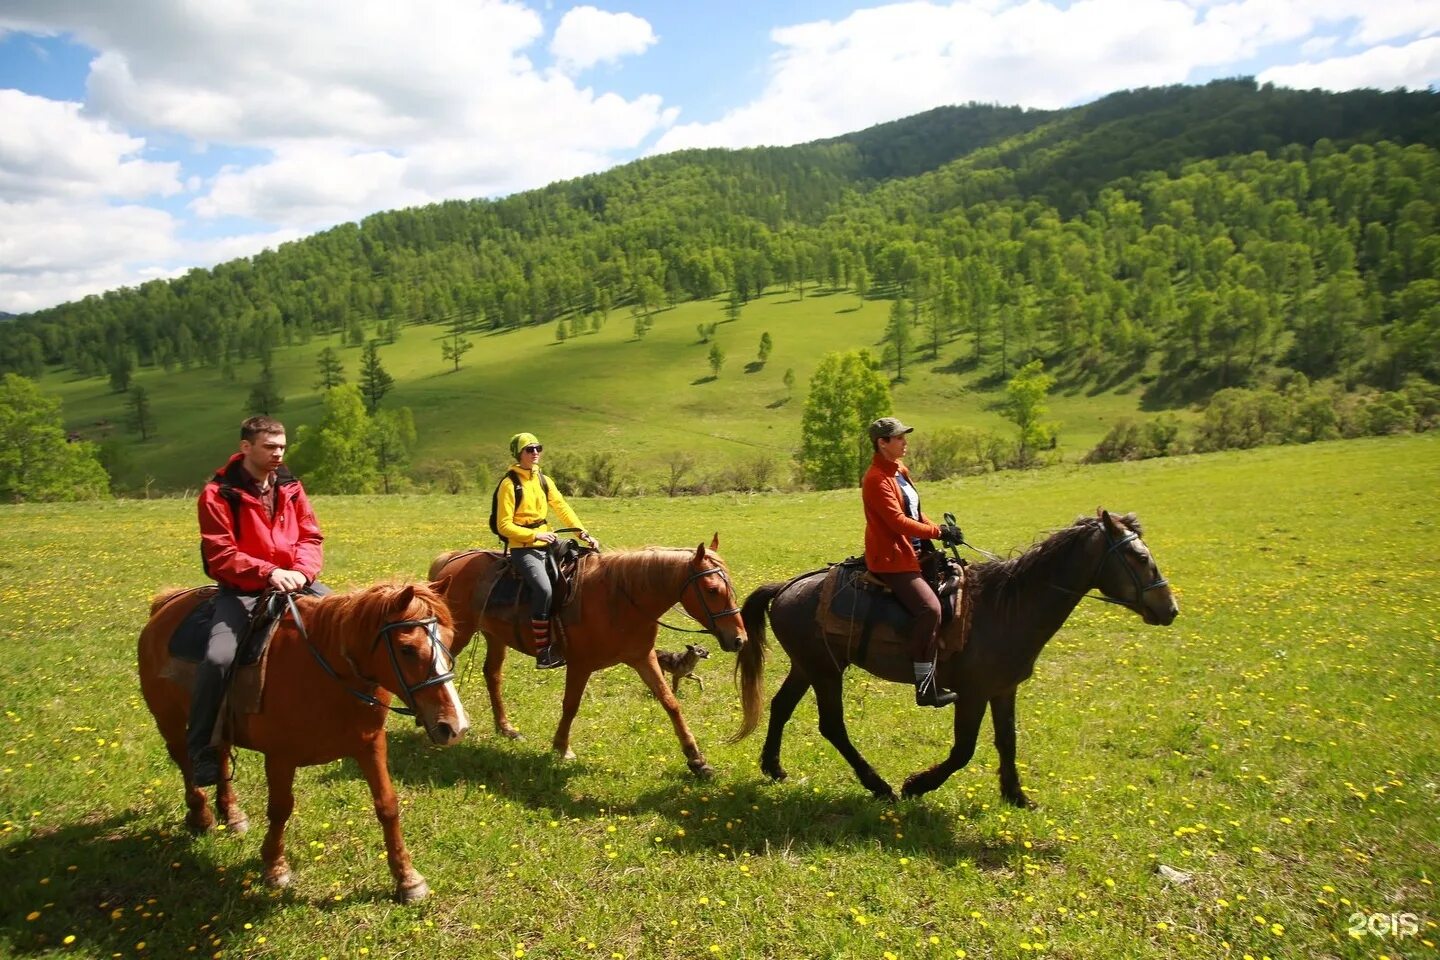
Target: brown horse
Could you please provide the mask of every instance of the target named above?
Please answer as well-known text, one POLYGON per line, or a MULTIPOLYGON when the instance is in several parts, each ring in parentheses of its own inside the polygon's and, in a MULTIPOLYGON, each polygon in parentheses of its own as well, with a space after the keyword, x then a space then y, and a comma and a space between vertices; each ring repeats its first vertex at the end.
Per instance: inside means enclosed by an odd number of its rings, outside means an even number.
MULTIPOLYGON (((562 714, 552 742, 553 750, 570 760, 575 756, 570 746, 570 729, 591 674, 623 662, 635 670, 667 712, 692 772, 703 778, 714 774, 700 750, 658 665, 655 648, 659 618, 677 602, 717 640, 725 651, 736 652, 747 639, 728 570, 718 552, 718 534, 707 549, 702 542, 695 550, 660 547, 593 554, 584 561, 577 590, 578 621, 563 625, 567 665, 562 714)), ((496 613, 476 609, 476 587, 501 559, 497 552, 472 550, 443 553, 431 564, 431 578, 450 577, 445 596, 455 620, 455 651, 458 655, 478 628, 486 638, 484 673, 497 733, 515 740, 521 734, 509 721, 502 696, 502 673, 508 642, 524 653, 511 622, 496 613)))
MULTIPOLYGON (((303 628, 287 615, 271 637, 261 712, 234 716, 233 744, 265 754, 268 829, 262 848, 265 881, 272 886, 286 886, 292 877, 284 851, 284 828, 294 806, 293 780, 297 768, 352 756, 360 765, 372 794, 399 900, 410 903, 429 893, 424 879, 413 867, 401 834, 397 798, 388 774, 385 721, 392 692, 415 714, 435 744, 454 745, 468 728, 468 720, 452 681, 452 620, 441 596, 445 583, 425 585, 376 585, 350 594, 294 598, 303 628)), ((190 691, 161 674, 168 659, 168 642, 175 629, 202 599, 195 590, 158 594, 139 640, 139 673, 143 694, 170 754, 184 775, 188 827, 202 833, 214 824, 203 789, 195 785, 185 743, 190 691)), ((216 810, 229 828, 241 834, 249 827, 229 779, 228 745, 221 745, 221 780, 216 792, 216 810)))
MULTIPOLYGON (((1118 519, 1101 509, 1013 559, 972 565, 967 570, 966 602, 973 604, 970 635, 962 651, 939 662, 936 680, 956 693, 953 746, 946 759, 907 778, 902 795, 914 797, 935 789, 971 759, 987 704, 991 710, 1002 797, 1015 806, 1032 806, 1022 789, 1016 766, 1015 699, 1017 686, 1031 675, 1036 658, 1090 588, 1099 589, 1101 597, 1135 611, 1148 625, 1169 625, 1179 612, 1167 581, 1159 573, 1133 514, 1118 519)), ((769 726, 760 761, 762 771, 778 781, 786 778, 779 758, 784 727, 803 694, 813 686, 818 703, 820 731, 851 765, 863 785, 879 798, 894 801, 895 793, 860 754, 849 740, 842 711, 842 676, 850 662, 847 642, 827 641, 816 620, 824 571, 758 587, 745 601, 742 614, 752 642, 741 651, 738 665, 744 721, 733 741, 745 737, 757 726, 762 708, 766 611, 776 636, 791 659, 791 668, 771 702, 769 726)), ((873 656, 858 666, 888 681, 911 682, 914 676, 908 657, 888 659, 873 656)))

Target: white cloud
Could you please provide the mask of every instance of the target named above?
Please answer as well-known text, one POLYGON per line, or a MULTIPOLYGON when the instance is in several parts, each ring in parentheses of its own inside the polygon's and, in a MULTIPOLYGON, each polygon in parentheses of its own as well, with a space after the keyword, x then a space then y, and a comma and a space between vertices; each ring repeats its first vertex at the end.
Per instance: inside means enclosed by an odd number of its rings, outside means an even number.
POLYGON ((165 212, 137 205, 110 206, 100 202, 77 202, 46 198, 32 202, 0 202, 0 311, 25 312, 136 281, 136 265, 172 256, 176 250, 173 238, 175 221, 165 212))
POLYGON ((1440 79, 1440 38, 1432 37, 1401 46, 1379 45, 1353 55, 1336 57, 1317 62, 1275 67, 1262 72, 1256 79, 1278 85, 1305 89, 1318 88, 1335 91, 1366 88, 1388 90, 1400 87, 1423 89, 1440 79))
POLYGON ((618 61, 622 56, 639 54, 658 41, 650 23, 644 19, 629 13, 610 13, 587 5, 572 8, 565 13, 557 27, 550 45, 550 51, 566 72, 579 72, 598 63, 618 61))
MULTIPOLYGON (((661 136, 652 152, 704 146, 782 145, 832 136, 948 103, 976 101, 1057 109, 1120 89, 1185 82, 1197 72, 1255 58, 1267 50, 1301 42, 1321 26, 1365 39, 1440 30, 1440 7, 1431 0, 1403 0, 1382 4, 1367 0, 1079 0, 1064 8, 1039 0, 959 0, 953 3, 907 2, 856 11, 842 20, 814 22, 773 29, 774 54, 766 87, 758 97, 713 122, 678 124, 661 136)), ((1407 84, 1423 87, 1440 76, 1421 62, 1407 73, 1407 84)))
POLYGON ((170 195, 180 191, 179 164, 153 162, 139 158, 146 141, 111 129, 107 122, 82 116, 80 104, 46 99, 11 89, 0 89, 0 116, 7 118, 0 126, 0 200, 16 200, 43 197, 91 198, 104 196, 131 199, 154 195, 170 195))

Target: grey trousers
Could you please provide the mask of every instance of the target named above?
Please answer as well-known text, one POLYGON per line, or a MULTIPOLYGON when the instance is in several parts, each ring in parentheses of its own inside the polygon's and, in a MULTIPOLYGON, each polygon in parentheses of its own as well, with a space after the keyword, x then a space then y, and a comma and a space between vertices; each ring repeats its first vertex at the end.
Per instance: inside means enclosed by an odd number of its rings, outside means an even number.
MULTIPOLYGON (((186 739, 188 751, 193 759, 210 746, 220 709, 237 652, 239 640, 245 632, 260 594, 238 592, 222 585, 217 595, 204 659, 197 666, 186 739)), ((316 595, 330 594, 330 589, 317 582, 306 587, 301 593, 316 595)))
POLYGON ((547 550, 539 548, 513 548, 511 551, 512 561, 530 589, 530 600, 531 616, 533 620, 547 620, 550 616, 552 597, 552 587, 548 570, 549 559, 547 550))

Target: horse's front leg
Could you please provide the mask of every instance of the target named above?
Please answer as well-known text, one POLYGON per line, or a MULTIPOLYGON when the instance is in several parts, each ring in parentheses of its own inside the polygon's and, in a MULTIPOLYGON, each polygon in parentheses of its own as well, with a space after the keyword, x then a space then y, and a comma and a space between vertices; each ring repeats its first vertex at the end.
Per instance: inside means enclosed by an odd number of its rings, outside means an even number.
POLYGON ((297 766, 292 762, 279 760, 274 755, 266 755, 265 762, 268 794, 267 805, 267 831, 262 847, 262 861, 264 865, 264 880, 268 885, 278 887, 287 886, 291 880, 291 872, 285 856, 284 835, 285 828, 294 806, 293 782, 297 766))
POLYGON ((850 764, 861 783, 879 799, 894 802, 896 798, 892 787, 873 768, 854 746, 849 737, 843 714, 842 676, 837 673, 815 678, 813 682, 819 711, 819 727, 822 734, 841 754, 850 764))
POLYGON ((238 835, 244 835, 248 830, 248 817, 239 806, 236 792, 233 785, 231 756, 228 745, 222 749, 220 757, 220 778, 216 790, 216 808, 223 822, 228 830, 238 835))
POLYGON ((698 778, 707 779, 714 775, 714 770, 705 759, 681 712, 678 701, 660 669, 655 651, 651 649, 644 660, 630 664, 661 704, 668 714, 687 760, 688 767, 698 778))
POLYGON ((573 760, 576 756, 570 746, 570 731, 591 673, 590 669, 580 667, 572 659, 566 667, 566 679, 562 707, 562 713, 552 741, 552 750, 566 760, 573 760))
POLYGON ((509 721, 502 696, 503 668, 508 648, 504 642, 485 633, 486 651, 483 670, 494 721, 494 726, 497 733, 509 739, 522 739, 522 734, 509 721))
POLYGON ((167 741, 166 746, 173 761, 182 773, 187 811, 184 823, 192 833, 201 834, 209 831, 214 824, 214 818, 208 807, 205 790, 194 784, 192 767, 187 748, 182 738, 178 741, 167 741))
POLYGON ((963 692, 955 704, 954 731, 955 739, 950 752, 945 759, 931 767, 908 777, 902 789, 902 795, 908 798, 918 796, 938 788, 954 773, 968 764, 974 753, 980 724, 983 717, 987 701, 981 695, 963 692))
POLYGON ((995 745, 999 756, 1000 791, 1003 799, 1013 806, 1023 808, 1034 808, 1035 804, 1029 799, 1022 789, 1016 765, 1016 725, 1015 714, 1016 690, 1012 689, 1006 693, 991 698, 990 703, 995 745))
POLYGON ((766 738, 762 750, 760 761, 761 771, 776 781, 783 781, 788 777, 780 762, 782 740, 784 729, 794 710, 811 685, 808 676, 793 664, 770 703, 770 712, 766 738))
POLYGON ((421 900, 429 894, 429 889, 423 876, 414 869, 401 832, 398 800, 388 772, 388 746, 383 730, 370 742, 370 749, 362 751, 356 758, 369 785, 376 814, 382 830, 389 867, 396 884, 395 897, 398 902, 409 903, 421 900))

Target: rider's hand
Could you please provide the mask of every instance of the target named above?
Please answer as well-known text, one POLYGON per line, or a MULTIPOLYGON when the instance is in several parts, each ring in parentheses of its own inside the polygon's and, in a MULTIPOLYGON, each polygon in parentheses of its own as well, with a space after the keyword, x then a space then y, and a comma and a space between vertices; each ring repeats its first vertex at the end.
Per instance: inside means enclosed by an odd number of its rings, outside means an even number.
POLYGON ((294 592, 304 588, 308 581, 304 574, 297 571, 277 567, 270 574, 269 581, 275 589, 284 592, 294 592))
POLYGON ((579 535, 582 540, 592 549, 599 550, 600 546, 597 539, 587 531, 581 531, 579 535))
POLYGON ((940 539, 945 546, 960 546, 963 542, 963 535, 959 527, 952 523, 947 523, 940 526, 940 539))
POLYGON ((554 532, 546 532, 536 533, 534 538, 537 543, 550 544, 557 542, 558 537, 554 532))

